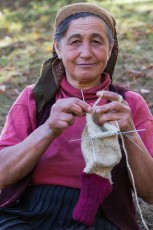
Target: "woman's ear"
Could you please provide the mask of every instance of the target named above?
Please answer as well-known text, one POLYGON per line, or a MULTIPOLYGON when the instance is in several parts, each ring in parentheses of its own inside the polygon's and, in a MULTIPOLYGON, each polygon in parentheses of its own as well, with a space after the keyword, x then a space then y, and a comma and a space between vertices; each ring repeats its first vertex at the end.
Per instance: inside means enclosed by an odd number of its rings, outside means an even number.
MULTIPOLYGON (((114 41, 109 45, 109 58, 111 55, 114 46, 114 41)), ((114 39, 113 39, 114 40, 114 39)))
POLYGON ((53 44, 56 52, 58 56, 59 59, 61 59, 61 50, 60 45, 55 39, 53 43, 53 44))

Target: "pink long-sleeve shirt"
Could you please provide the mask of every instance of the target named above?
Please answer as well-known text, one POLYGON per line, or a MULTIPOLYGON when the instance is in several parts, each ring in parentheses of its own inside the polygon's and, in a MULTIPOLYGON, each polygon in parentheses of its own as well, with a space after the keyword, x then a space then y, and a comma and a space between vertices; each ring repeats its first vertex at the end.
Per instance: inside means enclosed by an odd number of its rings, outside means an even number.
MULTIPOLYGON (((36 185, 39 184, 50 184, 67 186, 76 188, 80 188, 80 173, 84 170, 85 164, 81 151, 81 141, 76 141, 70 142, 70 140, 81 139, 81 135, 85 124, 85 117, 76 117, 74 124, 66 129, 60 136, 55 139, 41 157, 38 162, 33 174, 32 183, 36 185)), ((0 149, 10 146, 12 146, 22 141, 31 133, 36 129, 36 106, 32 91, 34 85, 31 85, 24 90, 16 100, 8 114, 7 119, 0 138, 0 149)), ((152 139, 153 135, 153 117, 144 99, 138 94, 128 90, 125 94, 126 100, 130 106, 136 130, 137 129, 145 129, 145 131, 139 133, 141 138, 149 152, 153 157, 153 143, 152 139)), ((55 98, 57 99, 61 98, 74 97, 82 98, 82 94, 80 90, 75 88, 69 84, 65 78, 61 81, 61 86, 55 98)), ((110 78, 106 75, 104 82, 99 86, 94 87, 92 90, 84 90, 83 92, 86 103, 93 104, 97 100, 96 93, 99 90, 107 90, 110 84, 110 78)), ((102 99, 99 105, 106 103, 106 99, 102 99)))

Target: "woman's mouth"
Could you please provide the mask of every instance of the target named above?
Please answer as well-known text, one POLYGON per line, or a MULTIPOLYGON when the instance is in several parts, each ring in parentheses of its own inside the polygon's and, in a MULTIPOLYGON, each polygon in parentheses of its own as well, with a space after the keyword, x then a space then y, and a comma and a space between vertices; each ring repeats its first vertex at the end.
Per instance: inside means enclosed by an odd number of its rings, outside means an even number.
POLYGON ((95 63, 79 63, 81 64, 76 64, 82 67, 88 67, 96 65, 95 63))

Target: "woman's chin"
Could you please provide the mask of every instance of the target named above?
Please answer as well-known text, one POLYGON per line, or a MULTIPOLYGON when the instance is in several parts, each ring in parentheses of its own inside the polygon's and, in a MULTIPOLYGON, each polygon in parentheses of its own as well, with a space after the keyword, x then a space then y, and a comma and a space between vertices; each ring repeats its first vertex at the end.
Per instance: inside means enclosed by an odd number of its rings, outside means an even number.
POLYGON ((99 78, 97 76, 96 78, 92 76, 82 75, 80 77, 80 75, 70 80, 69 82, 73 85, 78 88, 87 89, 94 87, 100 84, 100 82, 101 82, 99 78))
POLYGON ((77 78, 79 80, 83 82, 90 82, 88 83, 93 82, 97 82, 99 78, 100 80, 101 77, 100 76, 98 77, 97 75, 93 75, 93 72, 92 75, 90 71, 90 73, 88 72, 84 72, 86 73, 80 73, 77 78))

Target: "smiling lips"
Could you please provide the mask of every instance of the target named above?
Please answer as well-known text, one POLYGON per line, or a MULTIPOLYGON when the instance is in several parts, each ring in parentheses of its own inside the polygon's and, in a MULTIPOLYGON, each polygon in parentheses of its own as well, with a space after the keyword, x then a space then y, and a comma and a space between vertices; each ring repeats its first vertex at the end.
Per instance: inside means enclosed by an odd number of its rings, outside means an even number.
POLYGON ((95 63, 83 63, 79 64, 76 64, 83 67, 87 67, 92 66, 97 64, 95 63))

